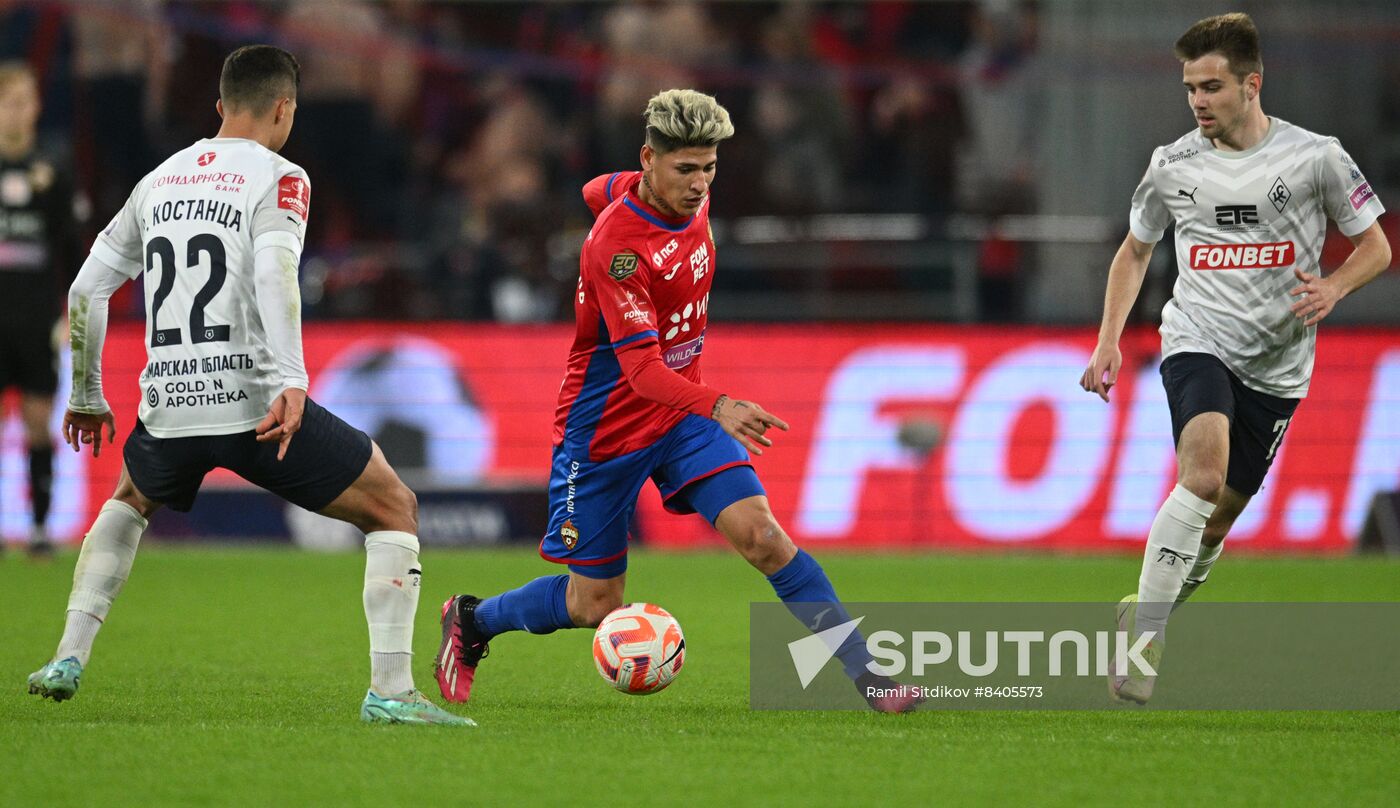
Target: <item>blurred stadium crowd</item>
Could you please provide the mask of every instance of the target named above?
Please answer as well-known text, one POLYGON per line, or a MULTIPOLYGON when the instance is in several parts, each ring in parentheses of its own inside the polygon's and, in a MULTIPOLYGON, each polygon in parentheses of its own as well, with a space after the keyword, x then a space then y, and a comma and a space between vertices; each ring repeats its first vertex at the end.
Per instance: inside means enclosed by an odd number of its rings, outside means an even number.
MULTIPOLYGON (((994 215, 1031 212, 1037 7, 1009 2, 727 3, 656 2, 515 4, 494 2, 171 2, 119 0, 97 3, 0 2, 0 59, 25 58, 40 72, 44 98, 42 148, 70 165, 89 202, 88 230, 93 232, 119 207, 132 185, 164 156, 217 129, 213 90, 223 55, 239 43, 270 41, 296 52, 303 66, 296 130, 284 153, 309 170, 315 188, 304 279, 309 316, 536 321, 566 317, 578 246, 590 223, 577 189, 595 174, 636 167, 641 111, 648 96, 667 86, 694 86, 715 94, 733 113, 739 133, 723 150, 714 197, 722 217, 910 212, 935 222, 956 211, 994 215)), ((1017 244, 987 239, 975 251, 986 300, 1006 298, 1022 259, 1017 244)), ((984 315, 1015 317, 1015 308, 982 306, 984 315)), ((138 317, 139 295, 116 311, 138 317)))

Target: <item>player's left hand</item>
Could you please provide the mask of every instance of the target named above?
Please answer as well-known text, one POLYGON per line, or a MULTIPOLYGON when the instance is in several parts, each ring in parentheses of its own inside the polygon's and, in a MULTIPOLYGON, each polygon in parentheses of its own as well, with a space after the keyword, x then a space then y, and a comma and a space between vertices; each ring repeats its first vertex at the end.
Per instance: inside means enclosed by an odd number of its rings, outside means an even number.
POLYGON ((99 457, 105 430, 107 443, 114 443, 116 435, 114 414, 109 410, 101 414, 78 413, 70 409, 65 412, 62 428, 62 434, 66 444, 70 445, 75 452, 79 452, 83 443, 92 445, 94 457, 99 457))
POLYGON ((270 405, 267 415, 255 428, 257 442, 277 442, 279 446, 277 460, 283 460, 293 436, 301 427, 306 401, 306 391, 298 388, 287 388, 270 405))
POLYGON ((753 402, 726 398, 720 404, 714 417, 724 431, 744 445, 747 450, 757 455, 764 453, 759 446, 772 447, 772 441, 764 435, 771 426, 785 431, 789 429, 789 424, 753 402))
POLYGON ((1303 320, 1305 326, 1312 326, 1322 321, 1333 309, 1342 296, 1338 288, 1327 278, 1305 272, 1295 267, 1294 274, 1301 283, 1289 292, 1290 296, 1297 297, 1303 296, 1289 308, 1296 317, 1303 320))

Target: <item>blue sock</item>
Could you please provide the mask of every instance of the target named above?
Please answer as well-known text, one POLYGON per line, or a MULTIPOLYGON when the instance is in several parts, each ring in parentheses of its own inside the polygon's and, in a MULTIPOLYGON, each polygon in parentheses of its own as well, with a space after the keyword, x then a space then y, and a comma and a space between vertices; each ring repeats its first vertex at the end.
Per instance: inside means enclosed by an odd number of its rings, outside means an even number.
MULTIPOLYGON (((779 597, 802 624, 815 632, 833 627, 851 619, 837 597, 833 587, 819 563, 805 551, 800 550, 786 566, 767 578, 779 597)), ((853 680, 868 672, 867 664, 873 660, 866 648, 864 636, 855 630, 842 644, 835 654, 841 660, 847 676, 853 680)))
POLYGON ((490 637, 509 631, 522 630, 535 634, 548 634, 562 628, 574 628, 574 623, 568 612, 566 598, 568 575, 557 575, 538 578, 518 588, 483 600, 475 609, 475 625, 490 637))

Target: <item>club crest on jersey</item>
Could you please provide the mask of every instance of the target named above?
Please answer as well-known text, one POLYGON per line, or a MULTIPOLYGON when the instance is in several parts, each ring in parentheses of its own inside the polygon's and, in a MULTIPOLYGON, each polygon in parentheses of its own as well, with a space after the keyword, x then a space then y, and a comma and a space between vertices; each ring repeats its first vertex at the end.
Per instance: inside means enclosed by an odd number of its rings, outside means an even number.
POLYGON ((1291 192, 1286 185, 1281 176, 1276 179, 1269 192, 1269 199, 1278 212, 1281 214, 1291 198, 1291 192))
POLYGON ((579 531, 571 520, 566 520, 561 527, 560 532, 561 539, 568 550, 572 550, 577 544, 579 537, 579 531))
POLYGON ((637 255, 630 253, 621 253, 613 255, 607 273, 616 281, 622 281, 631 276, 636 272, 639 263, 637 255))

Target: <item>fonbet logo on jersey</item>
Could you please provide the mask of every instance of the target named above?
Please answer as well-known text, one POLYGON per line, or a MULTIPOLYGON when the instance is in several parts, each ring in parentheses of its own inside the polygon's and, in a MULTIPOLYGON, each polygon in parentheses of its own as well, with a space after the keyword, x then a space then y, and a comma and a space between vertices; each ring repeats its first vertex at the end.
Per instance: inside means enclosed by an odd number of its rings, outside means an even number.
POLYGON ((1295 247, 1292 241, 1251 245, 1236 244, 1220 245, 1193 245, 1190 249, 1190 265, 1193 270, 1244 270, 1277 268, 1293 265, 1295 258, 1295 247))

